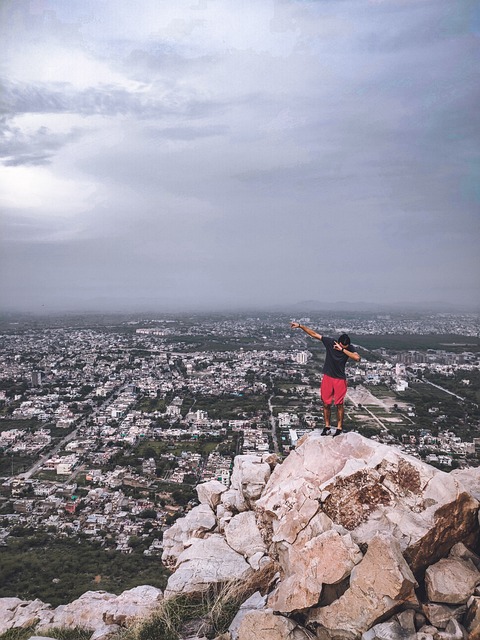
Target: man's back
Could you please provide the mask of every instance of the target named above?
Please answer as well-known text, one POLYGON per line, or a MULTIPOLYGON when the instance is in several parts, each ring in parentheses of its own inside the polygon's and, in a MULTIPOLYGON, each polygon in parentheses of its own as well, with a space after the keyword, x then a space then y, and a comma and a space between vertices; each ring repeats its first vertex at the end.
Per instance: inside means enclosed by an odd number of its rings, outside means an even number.
MULTIPOLYGON (((326 349, 326 355, 323 369, 323 373, 333 378, 342 379, 346 379, 345 366, 349 358, 345 353, 334 348, 335 340, 326 336, 322 336, 321 340, 326 349)), ((351 344, 347 347, 350 352, 355 352, 355 349, 351 344)))

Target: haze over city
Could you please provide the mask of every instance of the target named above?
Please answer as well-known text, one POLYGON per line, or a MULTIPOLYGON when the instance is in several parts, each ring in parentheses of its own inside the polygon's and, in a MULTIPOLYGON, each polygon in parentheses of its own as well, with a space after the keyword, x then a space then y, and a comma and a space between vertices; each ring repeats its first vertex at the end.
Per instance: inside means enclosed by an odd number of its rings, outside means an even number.
POLYGON ((468 0, 275 0, 176 0, 172 2, 153 0, 4 0, 0 7, 1 98, 1 271, 0 294, 4 310, 35 311, 211 310, 284 307, 310 300, 317 304, 455 306, 478 309, 479 291, 478 59, 480 18, 479 5, 468 0))

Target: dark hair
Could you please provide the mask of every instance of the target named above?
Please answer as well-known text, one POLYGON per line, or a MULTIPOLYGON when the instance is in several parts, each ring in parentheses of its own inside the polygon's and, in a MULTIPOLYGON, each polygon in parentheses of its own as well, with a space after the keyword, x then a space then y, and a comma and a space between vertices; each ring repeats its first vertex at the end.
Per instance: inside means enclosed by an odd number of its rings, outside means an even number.
POLYGON ((338 342, 347 346, 350 345, 351 341, 349 336, 345 333, 339 336, 338 342))

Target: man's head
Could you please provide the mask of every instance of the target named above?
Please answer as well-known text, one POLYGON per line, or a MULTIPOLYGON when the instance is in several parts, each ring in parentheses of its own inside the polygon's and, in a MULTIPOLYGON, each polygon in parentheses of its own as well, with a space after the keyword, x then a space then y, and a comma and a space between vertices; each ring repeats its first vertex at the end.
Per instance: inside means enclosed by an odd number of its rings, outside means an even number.
POLYGON ((338 342, 344 346, 345 347, 349 346, 351 343, 350 337, 346 334, 344 333, 338 338, 338 342))

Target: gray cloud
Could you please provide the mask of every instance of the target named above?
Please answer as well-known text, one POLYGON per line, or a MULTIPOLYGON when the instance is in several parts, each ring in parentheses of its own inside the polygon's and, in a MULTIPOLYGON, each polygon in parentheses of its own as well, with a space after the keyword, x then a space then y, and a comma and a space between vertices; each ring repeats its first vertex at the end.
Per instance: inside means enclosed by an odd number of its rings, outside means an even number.
POLYGON ((6 114, 45 113, 73 113, 85 116, 98 115, 116 116, 129 114, 144 118, 152 118, 164 114, 175 114, 180 110, 183 115, 195 116, 206 113, 217 105, 192 98, 184 100, 179 105, 175 94, 166 95, 163 100, 149 99, 149 96, 134 94, 122 88, 106 85, 89 88, 82 91, 76 91, 67 84, 56 86, 35 84, 35 85, 4 83, 1 94, 0 110, 6 114))
POLYGON ((5 117, 0 122, 0 158, 3 158, 3 165, 8 166, 33 165, 31 166, 45 165, 50 163, 56 151, 71 142, 78 140, 81 134, 79 130, 74 130, 66 134, 56 134, 52 132, 45 126, 39 127, 35 132, 28 134, 24 133, 17 127, 11 126, 5 117))
POLYGON ((471 4, 466 0, 453 4, 447 0, 307 2, 244 3, 243 8, 213 1, 193 10, 188 2, 169 9, 145 0, 135 21, 129 2, 67 3, 57 0, 54 24, 65 24, 58 38, 45 22, 22 19, 17 39, 20 46, 41 37, 39 52, 47 62, 37 70, 41 79, 20 74, 16 51, 9 50, 2 102, 4 115, 1 154, 12 178, 26 170, 35 183, 26 194, 7 189, 6 205, 3 297, 12 306, 87 306, 94 300, 132 307, 137 304, 215 307, 281 304, 306 299, 387 302, 397 301, 470 303, 478 288, 478 165, 479 97, 478 42, 472 36, 471 4), (51 72, 49 54, 70 41, 80 73, 51 72), (56 115, 68 120, 55 130, 56 115))

